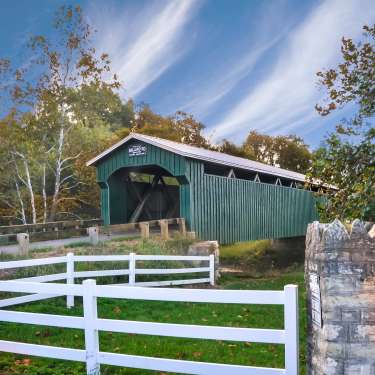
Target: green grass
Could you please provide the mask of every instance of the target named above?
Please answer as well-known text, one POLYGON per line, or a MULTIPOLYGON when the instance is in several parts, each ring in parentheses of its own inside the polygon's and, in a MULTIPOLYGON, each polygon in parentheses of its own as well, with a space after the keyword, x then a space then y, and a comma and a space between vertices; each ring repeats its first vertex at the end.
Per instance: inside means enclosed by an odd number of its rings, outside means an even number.
POLYGON ((294 245, 296 244, 286 242, 281 246, 272 242, 271 240, 256 240, 258 241, 241 242, 222 246, 220 249, 220 264, 224 266, 238 269, 254 277, 260 277, 290 270, 301 270, 304 260, 304 247, 294 245))
POLYGON ((271 247, 271 240, 259 240, 257 241, 241 242, 228 245, 225 245, 220 248, 220 255, 223 261, 240 258, 252 255, 254 256, 258 256, 262 254, 271 247))
MULTIPOLYGON (((199 361, 261 366, 280 367, 284 365, 284 347, 280 345, 246 343, 136 335, 100 332, 100 347, 102 351, 199 361)), ((237 327, 283 328, 283 307, 275 306, 180 303, 147 301, 99 299, 99 317, 105 318, 160 322, 226 326, 237 327)), ((0 323, 0 339, 76 348, 83 348, 84 339, 82 330, 63 329, 22 324, 0 323)), ((306 323, 305 296, 302 272, 280 274, 275 277, 254 279, 227 275, 222 276, 219 287, 226 289, 248 289, 281 290, 287 283, 298 283, 300 287, 300 320, 301 374, 304 374, 306 335, 306 323)), ((22 356, 2 353, 0 357, 0 373, 5 375, 12 374, 71 374, 85 374, 84 364, 64 361, 22 356)), ((22 311, 68 315, 82 315, 82 304, 80 299, 76 298, 76 307, 67 311, 63 297, 51 300, 37 302, 13 308, 22 311)), ((155 372, 106 366, 102 366, 102 374, 151 374, 155 372)))
MULTIPOLYGON (((260 366, 284 367, 284 346, 275 345, 162 337, 100 332, 100 347, 102 351, 188 360, 260 366)), ((152 301, 138 301, 99 299, 99 316, 104 318, 176 323, 231 326, 236 327, 283 328, 283 312, 280 306, 225 305, 215 304, 171 303, 152 301)), ((301 374, 305 374, 306 318, 303 273, 295 271, 301 266, 284 269, 280 258, 287 258, 288 266, 293 255, 273 250, 269 240, 240 243, 221 247, 220 263, 243 271, 239 274, 223 274, 218 287, 226 289, 258 289, 281 290, 287 283, 298 283, 300 287, 300 320, 301 374)), ((75 244, 43 254, 43 257, 61 255, 72 251, 76 254, 126 254, 133 252, 140 254, 185 254, 192 241, 177 237, 165 242, 154 238, 146 241, 127 237, 114 239, 94 246, 87 244, 75 244)), ((0 339, 75 348, 84 348, 83 332, 79 330, 65 329, 20 324, 0 323, 0 339)), ((85 374, 85 364, 34 357, 28 357, 2 353, 0 357, 0 375, 39 374, 85 374)), ((66 309, 64 297, 11 308, 16 310, 54 314, 82 316, 82 301, 76 297, 76 306, 70 310, 66 309)), ((63 272, 64 264, 25 268, 15 273, 2 275, 7 279, 59 272, 63 272)), ((127 263, 109 262, 107 263, 80 263, 75 266, 77 270, 107 269, 126 268, 127 263)), ((154 374, 150 371, 102 366, 102 374, 154 374)), ((127 280, 116 277, 99 278, 98 283, 114 283, 127 280)), ((32 257, 39 257, 39 250, 31 253, 32 257)), ((151 267, 153 262, 147 262, 142 267, 151 267)), ((15 259, 5 255, 2 260, 15 259)), ((158 268, 165 265, 158 261, 158 268)))

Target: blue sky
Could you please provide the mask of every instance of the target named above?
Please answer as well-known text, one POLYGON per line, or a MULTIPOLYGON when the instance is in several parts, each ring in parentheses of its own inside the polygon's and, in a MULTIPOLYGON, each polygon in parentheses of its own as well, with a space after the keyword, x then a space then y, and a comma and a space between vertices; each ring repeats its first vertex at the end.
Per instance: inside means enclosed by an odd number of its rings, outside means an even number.
MULTIPOLYGON (((108 52, 112 60, 113 71, 118 73, 123 84, 120 94, 125 99, 131 97, 138 102, 148 103, 156 112, 169 115, 177 110, 184 110, 193 114, 207 126, 206 135, 215 141, 226 138, 239 143, 251 129, 270 134, 298 134, 313 147, 317 146, 323 137, 342 117, 350 116, 351 108, 338 112, 334 116, 323 119, 315 113, 314 105, 325 94, 317 85, 315 73, 322 68, 334 66, 340 59, 340 40, 342 36, 360 39, 363 25, 375 22, 375 0, 331 0, 327 1, 267 0, 180 0, 78 1, 92 25, 98 30, 94 43, 98 50, 108 52)), ((69 2, 55 0, 21 1, 1 0, 0 5, 0 57, 10 57, 22 63, 23 55, 22 47, 29 34, 48 33, 53 15, 58 5, 69 2)))

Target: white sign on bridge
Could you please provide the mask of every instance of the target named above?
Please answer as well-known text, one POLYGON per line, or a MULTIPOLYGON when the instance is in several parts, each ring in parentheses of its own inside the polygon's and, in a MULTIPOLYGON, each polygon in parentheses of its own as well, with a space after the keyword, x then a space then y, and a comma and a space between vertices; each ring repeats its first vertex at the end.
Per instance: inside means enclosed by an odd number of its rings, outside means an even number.
POLYGON ((135 145, 131 145, 128 150, 129 154, 130 157, 135 156, 139 156, 146 155, 147 151, 147 149, 146 145, 137 144, 135 145))

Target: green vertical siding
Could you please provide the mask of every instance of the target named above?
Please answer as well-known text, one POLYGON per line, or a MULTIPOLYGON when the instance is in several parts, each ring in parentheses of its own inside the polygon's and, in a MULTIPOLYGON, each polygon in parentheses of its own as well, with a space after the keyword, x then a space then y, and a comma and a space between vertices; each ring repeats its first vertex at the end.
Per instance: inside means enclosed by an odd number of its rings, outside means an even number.
POLYGON ((233 179, 199 173, 200 169, 193 163, 190 169, 191 184, 192 220, 192 229, 197 232, 198 237, 209 240, 217 240, 221 243, 226 243, 269 238, 280 238, 301 236, 306 233, 307 224, 317 219, 317 215, 314 198, 311 192, 303 190, 237 179, 233 179))
POLYGON ((185 218, 187 226, 190 228, 191 226, 191 216, 190 195, 190 185, 188 184, 182 184, 179 189, 180 205, 180 216, 184 218, 185 218))
POLYGON ((117 224, 126 222, 127 216, 127 198, 128 194, 126 185, 122 182, 120 174, 113 173, 108 180, 109 192, 109 201, 110 223, 113 224, 117 224))
POLYGON ((109 225, 110 223, 110 216, 109 195, 109 191, 108 184, 105 182, 99 182, 100 190, 101 213, 101 215, 104 225, 109 225))
POLYGON ((97 181, 105 181, 117 170, 123 167, 132 167, 148 165, 158 165, 166 170, 175 176, 182 176, 185 172, 185 159, 180 156, 159 148, 152 145, 137 141, 131 141, 120 148, 116 150, 98 163, 97 166, 97 181), (145 155, 137 156, 129 156, 128 148, 133 144, 142 144, 147 147, 147 151, 145 155))

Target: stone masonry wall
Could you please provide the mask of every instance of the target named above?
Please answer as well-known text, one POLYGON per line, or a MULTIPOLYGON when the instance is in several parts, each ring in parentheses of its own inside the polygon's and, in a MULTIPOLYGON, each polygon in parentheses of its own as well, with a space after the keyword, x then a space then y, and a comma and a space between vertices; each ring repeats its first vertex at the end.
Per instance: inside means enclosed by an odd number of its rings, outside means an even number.
POLYGON ((336 220, 329 224, 321 224, 317 222, 310 224, 307 231, 306 244, 305 277, 307 289, 308 309, 308 375, 375 375, 375 225, 371 227, 357 220, 352 223, 350 234, 340 221, 336 220), (316 309, 316 290, 315 285, 320 285, 321 309, 321 326, 317 323, 316 314, 312 320, 312 308, 316 309), (311 279, 318 280, 318 284, 313 283, 311 279))

